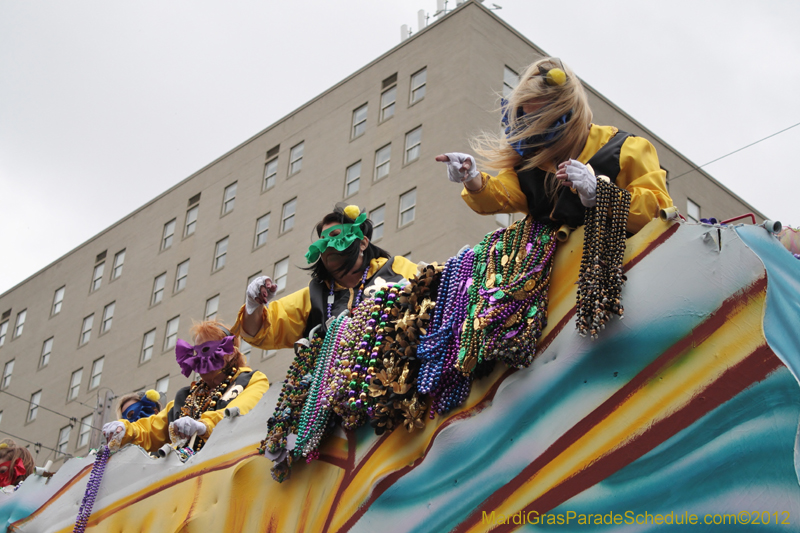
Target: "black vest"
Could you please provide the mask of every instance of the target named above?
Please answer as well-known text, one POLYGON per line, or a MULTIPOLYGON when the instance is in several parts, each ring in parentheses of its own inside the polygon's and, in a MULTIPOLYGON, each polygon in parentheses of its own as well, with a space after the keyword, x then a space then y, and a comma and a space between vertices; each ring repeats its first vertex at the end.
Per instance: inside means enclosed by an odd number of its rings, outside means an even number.
MULTIPOLYGON (((328 318, 327 306, 331 288, 323 281, 312 279, 309 285, 309 291, 311 306, 311 311, 308 317, 304 337, 308 336, 309 332, 317 325, 322 325, 321 335, 326 331, 325 323, 328 318)), ((402 275, 395 273, 392 269, 394 257, 389 257, 383 266, 366 281, 362 299, 370 297, 380 287, 398 282, 405 279, 402 275)), ((334 292, 334 300, 331 312, 331 316, 335 317, 347 308, 352 293, 354 299, 358 289, 341 289, 334 292)))
MULTIPOLYGON (((232 385, 228 387, 222 397, 216 403, 215 407, 209 407, 208 411, 213 411, 222 410, 242 392, 249 383, 255 371, 241 373, 237 376, 232 385)), ((181 409, 185 403, 190 391, 190 387, 183 387, 177 393, 172 408, 168 414, 168 420, 170 424, 182 416, 181 409)))
MULTIPOLYGON (((560 187, 556 202, 554 207, 546 192, 545 184, 547 172, 538 168, 525 171, 517 170, 520 187, 526 197, 529 212, 535 220, 543 222, 557 222, 575 228, 584 223, 585 207, 581 204, 579 196, 571 191, 568 187, 560 187)), ((590 158, 587 164, 592 166, 596 176, 607 176, 614 184, 620 171, 620 153, 623 144, 628 137, 634 137, 630 133, 619 131, 590 158)))

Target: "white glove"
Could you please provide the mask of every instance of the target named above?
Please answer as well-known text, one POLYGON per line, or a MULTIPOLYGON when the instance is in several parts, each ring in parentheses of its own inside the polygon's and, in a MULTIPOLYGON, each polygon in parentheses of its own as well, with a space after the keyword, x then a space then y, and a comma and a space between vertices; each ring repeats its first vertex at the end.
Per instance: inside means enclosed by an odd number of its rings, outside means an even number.
POLYGON ((247 288, 245 305, 247 314, 252 315, 259 307, 268 303, 275 291, 270 291, 266 289, 266 283, 268 280, 271 284, 272 279, 268 276, 259 276, 250 283, 247 288), (261 291, 263 287, 265 290, 261 291))
POLYGON ((448 153, 444 154, 449 160, 441 162, 446 162, 449 180, 456 183, 463 183, 480 176, 474 157, 468 154, 460 153, 448 153), (466 162, 469 162, 469 170, 461 170, 466 162))
POLYGON ((206 425, 190 417, 185 416, 176 420, 172 423, 174 430, 178 433, 187 437, 190 437, 195 434, 202 435, 206 433, 206 425))
POLYGON ((102 432, 107 441, 109 441, 119 432, 125 432, 125 426, 123 422, 119 421, 113 421, 105 424, 102 428, 102 432))
POLYGON ((565 167, 568 181, 572 183, 572 187, 575 188, 584 207, 596 207, 596 178, 589 170, 586 166, 578 161, 571 159, 565 167))

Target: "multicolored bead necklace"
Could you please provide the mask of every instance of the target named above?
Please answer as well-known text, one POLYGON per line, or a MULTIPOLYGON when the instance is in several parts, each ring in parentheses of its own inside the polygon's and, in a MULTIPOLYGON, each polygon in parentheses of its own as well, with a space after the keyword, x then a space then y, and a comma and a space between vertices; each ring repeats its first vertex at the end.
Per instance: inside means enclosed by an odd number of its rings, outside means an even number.
POLYGON ((576 308, 576 326, 581 336, 589 335, 594 339, 598 338, 598 333, 610 319, 612 313, 623 317, 624 311, 621 301, 621 288, 626 278, 623 273, 622 266, 626 244, 626 228, 630 207, 630 192, 615 185, 602 176, 597 181, 597 197, 596 208, 586 208, 584 246, 579 275, 576 308))
MULTIPOLYGON (((191 382, 190 389, 184 404, 181 408, 181 416, 187 416, 196 420, 200 419, 203 413, 209 410, 215 410, 217 403, 225 392, 236 375, 239 369, 233 363, 229 363, 226 369, 221 370, 227 374, 224 380, 215 387, 212 390, 207 383, 201 379, 191 382)), ((195 452, 199 451, 203 446, 206 440, 203 437, 198 435, 193 446, 195 452)))
MULTIPOLYGON (((355 308, 360 303, 370 266, 368 265, 365 269, 361 279, 358 292, 352 304, 351 308, 355 308)), ((327 302, 327 319, 332 318, 332 310, 335 299, 334 292, 336 284, 335 280, 330 280, 330 290, 327 302)))

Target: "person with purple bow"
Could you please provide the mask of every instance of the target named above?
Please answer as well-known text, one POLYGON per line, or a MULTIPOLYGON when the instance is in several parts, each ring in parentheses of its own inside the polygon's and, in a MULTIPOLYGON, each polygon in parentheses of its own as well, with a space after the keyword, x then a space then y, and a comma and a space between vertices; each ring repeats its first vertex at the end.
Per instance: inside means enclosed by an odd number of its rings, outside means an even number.
POLYGON ((188 378, 195 371, 201 378, 178 391, 176 398, 157 414, 131 422, 123 420, 108 423, 103 426, 103 432, 110 446, 117 447, 127 444, 136 444, 152 453, 167 443, 186 440, 193 452, 199 451, 209 439, 217 423, 223 418, 225 407, 237 407, 242 415, 250 411, 258 402, 269 387, 268 378, 262 373, 246 367, 246 359, 239 349, 239 337, 232 335, 227 327, 216 321, 205 321, 192 326, 191 331, 194 338, 194 346, 179 338, 176 345, 176 358, 182 374, 188 378))

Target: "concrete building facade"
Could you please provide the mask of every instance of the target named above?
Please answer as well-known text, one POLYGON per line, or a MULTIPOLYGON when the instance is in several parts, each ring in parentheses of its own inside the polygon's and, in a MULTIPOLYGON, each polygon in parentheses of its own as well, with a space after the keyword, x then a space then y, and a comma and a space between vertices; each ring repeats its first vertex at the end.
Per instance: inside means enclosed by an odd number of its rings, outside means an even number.
MULTIPOLYGON (((166 404, 188 380, 179 374, 172 348, 177 337, 188 339, 191 323, 212 316, 232 325, 250 279, 259 274, 271 275, 282 287, 280 296, 306 286, 309 274, 301 270, 315 223, 340 200, 366 208, 377 227, 376 243, 396 255, 406 255, 415 261, 444 261, 464 245, 475 243, 507 219, 474 215, 459 197, 459 187, 447 181, 444 167, 433 159, 438 153, 469 150, 468 137, 498 127, 499 94, 526 65, 546 54, 478 3, 467 2, 333 87, 248 140, 0 296, 0 392, 0 431, 44 446, 36 452, 37 464, 86 453, 102 420, 92 413, 104 398, 147 388, 159 388, 166 404)), ((708 213, 723 218, 756 211, 707 174, 697 170, 670 185, 670 193, 679 209, 698 218, 708 213)), ((694 164, 587 85, 596 124, 610 124, 649 139, 655 146, 670 178, 691 170, 694 164)), ((280 386, 293 352, 250 349, 250 366, 265 372, 274 386, 280 386)))

